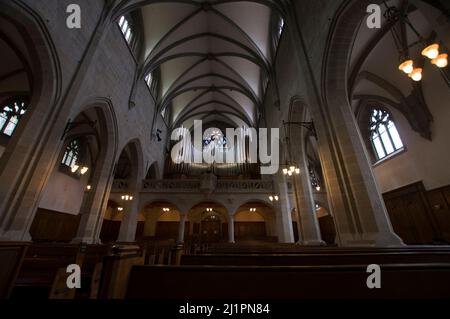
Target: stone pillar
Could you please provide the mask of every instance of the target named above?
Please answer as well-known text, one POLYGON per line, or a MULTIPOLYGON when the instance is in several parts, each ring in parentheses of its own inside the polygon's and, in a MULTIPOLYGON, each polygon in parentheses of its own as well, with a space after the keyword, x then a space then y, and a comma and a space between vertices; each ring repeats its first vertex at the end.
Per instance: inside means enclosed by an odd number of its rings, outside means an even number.
POLYGON ((294 195, 297 205, 297 215, 299 232, 301 239, 299 239, 299 244, 315 246, 325 245, 325 241, 322 241, 315 205, 308 167, 306 164, 306 160, 301 160, 299 167, 301 171, 301 175, 293 175, 292 180, 294 188, 294 195))
POLYGON ((279 194, 279 201, 274 203, 274 208, 275 212, 277 229, 278 241, 281 243, 294 243, 294 235, 292 222, 291 209, 291 203, 289 198, 287 184, 284 175, 277 175, 275 178, 275 188, 279 194))
POLYGON ((138 193, 133 195, 133 200, 129 201, 124 204, 124 212, 119 233, 118 242, 130 243, 135 242, 136 233, 138 221, 139 207, 139 197, 138 193))
POLYGON ((100 158, 94 170, 92 180, 92 186, 91 190, 85 193, 80 211, 81 217, 76 236, 73 240, 74 243, 79 243, 81 242, 91 244, 99 243, 100 239, 99 238, 102 226, 104 214, 107 208, 107 204, 113 182, 113 162, 109 160, 105 162, 100 158))
POLYGON ((180 212, 180 220, 178 236, 178 243, 184 243, 185 231, 185 225, 187 217, 187 214, 181 214, 180 212))
POLYGON ((348 99, 347 78, 347 61, 352 49, 352 32, 347 32, 352 22, 357 27, 356 18, 351 22, 349 17, 363 15, 370 1, 357 1, 346 7, 336 19, 335 24, 335 31, 329 38, 325 61, 322 62, 324 71, 322 75, 313 68, 317 57, 311 57, 307 42, 295 16, 296 12, 300 11, 303 4, 299 2, 291 2, 286 21, 294 46, 295 59, 302 78, 298 80, 305 86, 300 90, 305 93, 304 100, 300 100, 296 108, 307 108, 316 127, 318 138, 318 148, 331 209, 334 217, 337 230, 337 241, 340 246, 374 246, 383 247, 404 245, 402 241, 393 231, 383 199, 377 186, 369 158, 348 99), (318 73, 322 82, 318 82, 318 73))
MULTIPOLYGON (((36 45, 43 50, 36 50, 36 57, 43 65, 44 71, 36 86, 39 90, 31 98, 30 104, 32 108, 27 116, 26 123, 16 131, 3 154, 0 163, 0 240, 27 241, 31 239, 29 231, 38 207, 38 203, 50 175, 57 163, 58 155, 62 145, 61 138, 67 122, 70 117, 80 90, 97 51, 100 46, 108 28, 111 24, 109 19, 112 12, 113 6, 105 6, 104 10, 101 15, 102 19, 99 23, 69 84, 62 92, 57 92, 57 88, 62 86, 56 82, 57 76, 49 50, 45 50, 49 44, 41 37, 38 25, 30 21, 26 31, 30 36, 30 46, 36 45)), ((23 9, 18 6, 1 1, 0 10, 8 16, 21 16, 23 9)))
POLYGON ((234 222, 235 220, 234 215, 229 215, 228 230, 228 242, 231 243, 235 243, 235 237, 234 222))

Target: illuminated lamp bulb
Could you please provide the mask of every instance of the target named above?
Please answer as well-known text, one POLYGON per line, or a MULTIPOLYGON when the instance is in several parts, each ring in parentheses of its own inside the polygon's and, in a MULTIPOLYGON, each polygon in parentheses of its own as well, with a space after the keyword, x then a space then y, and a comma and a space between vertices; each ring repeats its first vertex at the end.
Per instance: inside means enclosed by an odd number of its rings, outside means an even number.
POLYGON ((320 185, 319 187, 318 185, 316 188, 317 191, 320 191, 321 189, 320 185))
POLYGON ((79 165, 73 165, 71 169, 72 173, 74 173, 79 169, 79 165))
POLYGON ((91 188, 91 185, 87 185, 86 189, 89 190, 91 190, 92 186, 91 188))
POLYGON ((83 175, 86 174, 89 169, 88 167, 83 167, 80 172, 82 176, 83 175))
POLYGON ((437 44, 433 44, 427 47, 422 51, 422 55, 427 57, 430 59, 434 59, 438 57, 439 53, 439 45, 437 44))
POLYGON ((431 61, 431 63, 435 65, 440 68, 444 68, 448 66, 448 54, 441 54, 436 58, 431 61))
POLYGON ((422 73, 423 69, 421 68, 415 68, 409 75, 410 78, 415 81, 418 82, 422 80, 422 73))
POLYGON ((275 201, 278 201, 279 199, 279 197, 278 196, 274 196, 275 201))
POLYGON ((283 174, 286 175, 288 174, 288 169, 286 168, 283 169, 283 174))
POLYGON ((272 201, 274 200, 274 197, 273 196, 269 196, 269 200, 272 201))
POLYGON ((288 176, 292 176, 293 175, 293 171, 289 170, 288 172, 288 176))
POLYGON ((296 167, 294 166, 290 166, 290 168, 289 168, 291 172, 295 171, 296 167))
POLYGON ((412 60, 408 60, 399 65, 399 70, 400 70, 407 74, 410 74, 414 69, 413 62, 412 60))
POLYGON ((123 208, 122 207, 118 207, 117 210, 121 212, 122 210, 123 212, 123 208))
POLYGON ((298 176, 300 174, 300 170, 298 167, 296 170, 295 168, 295 172, 298 176))

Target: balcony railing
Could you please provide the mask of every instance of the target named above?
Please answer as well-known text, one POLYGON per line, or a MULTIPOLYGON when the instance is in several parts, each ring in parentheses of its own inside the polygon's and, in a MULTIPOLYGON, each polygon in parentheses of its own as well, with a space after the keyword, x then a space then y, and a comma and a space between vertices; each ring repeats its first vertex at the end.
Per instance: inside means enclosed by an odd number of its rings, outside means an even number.
MULTIPOLYGON (((187 179, 185 180, 143 180, 141 192, 157 193, 162 192, 184 192, 192 193, 201 192, 201 181, 198 179, 187 179)), ((274 186, 272 181, 252 180, 218 180, 214 190, 217 193, 273 193, 274 186)), ((113 184, 113 192, 126 192, 128 188, 128 182, 125 180, 115 180, 113 184)))

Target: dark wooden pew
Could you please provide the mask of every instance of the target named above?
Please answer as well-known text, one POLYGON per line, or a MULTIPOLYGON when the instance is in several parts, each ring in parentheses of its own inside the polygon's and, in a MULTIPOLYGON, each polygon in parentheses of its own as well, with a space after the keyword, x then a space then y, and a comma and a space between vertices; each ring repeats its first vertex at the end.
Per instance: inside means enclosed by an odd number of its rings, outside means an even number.
POLYGON ((107 246, 97 245, 57 244, 47 244, 34 244, 30 246, 25 257, 14 287, 12 297, 14 299, 26 299, 31 298, 36 299, 47 299, 52 291, 52 286, 57 285, 62 287, 65 283, 57 283, 54 281, 59 270, 58 281, 64 281, 61 270, 72 264, 76 264, 80 266, 82 271, 82 283, 83 291, 78 291, 81 297, 89 297, 90 282, 96 266, 99 262, 102 262, 103 256, 107 254, 107 246))
POLYGON ((86 299, 90 298, 96 294, 92 290, 98 285, 99 277, 101 274, 102 264, 105 256, 107 256, 110 251, 111 247, 110 245, 87 245, 80 253, 82 256, 82 263, 81 267, 82 273, 82 287, 79 291, 78 289, 76 299, 86 299))
POLYGON ((0 242, 0 299, 7 299, 10 295, 14 284, 22 264, 24 258, 28 248, 31 243, 17 242, 0 242))
MULTIPOLYGON (((364 253, 376 251, 380 249, 375 247, 333 247, 329 246, 319 247, 311 247, 294 244, 279 244, 257 245, 229 244, 213 244, 208 246, 208 249, 203 252, 205 254, 290 254, 309 253, 314 254, 351 252, 364 253)), ((446 252, 450 251, 450 246, 407 246, 403 247, 395 247, 381 248, 386 252, 393 252, 391 253, 409 251, 418 252, 425 251, 446 252)))
POLYGON ((358 250, 342 249, 315 251, 304 251, 300 253, 268 254, 269 253, 255 254, 245 253, 233 254, 229 253, 225 254, 220 253, 212 254, 184 255, 181 258, 181 265, 201 265, 224 266, 299 266, 357 264, 400 264, 423 263, 450 263, 450 249, 417 250, 404 248, 406 249, 393 251, 388 249, 374 249, 358 250))
POLYGON ((141 248, 144 252, 145 256, 145 264, 153 265, 157 264, 162 265, 167 265, 171 264, 172 250, 176 245, 176 242, 173 240, 144 240, 137 243, 141 248))
POLYGON ((336 265, 281 267, 262 267, 242 266, 238 267, 208 266, 135 266, 131 270, 126 297, 130 299, 187 299, 223 299, 227 300, 276 299, 347 298, 367 299, 377 298, 450 298, 450 264, 409 264, 387 265, 382 266, 381 289, 369 289, 366 284, 367 277, 366 266, 356 265, 336 265))
POLYGON ((56 244, 32 244, 29 248, 24 260, 14 287, 12 299, 32 298, 47 299, 51 290, 58 269, 66 267, 71 264, 76 264, 80 245, 56 244))

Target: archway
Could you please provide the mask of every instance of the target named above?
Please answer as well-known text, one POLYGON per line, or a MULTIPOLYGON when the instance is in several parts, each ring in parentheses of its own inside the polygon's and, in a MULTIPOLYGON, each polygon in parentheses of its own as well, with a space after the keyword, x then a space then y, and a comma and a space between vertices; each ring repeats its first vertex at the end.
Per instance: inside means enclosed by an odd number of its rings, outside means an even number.
POLYGON ((43 150, 51 128, 47 123, 55 118, 58 107, 58 99, 60 92, 60 69, 57 54, 44 23, 36 12, 15 2, 3 0, 0 4, 0 44, 2 55, 2 63, 0 67, 0 111, 3 115, 2 131, 3 135, 0 142, 0 192, 2 196, 0 203, 0 237, 10 240, 30 240, 29 232, 38 200, 31 201, 30 198, 37 198, 45 183, 46 175, 51 169, 48 165, 50 155, 54 149, 47 153, 43 150), (27 179, 27 183, 22 182, 27 179))
POLYGON ((196 205, 189 210, 188 217, 191 222, 189 231, 185 232, 189 234, 187 238, 193 243, 198 244, 209 244, 222 242, 226 242, 228 239, 228 213, 226 208, 219 203, 213 202, 203 202, 196 205))
POLYGON ((246 243, 277 242, 278 236, 276 229, 276 220, 275 213, 272 207, 271 207, 266 204, 259 201, 251 201, 239 207, 234 216, 234 221, 235 241, 239 243, 246 242, 246 243))
MULTIPOLYGON (((402 241, 393 230, 399 234, 405 243, 432 243, 435 236, 439 238, 439 224, 449 223, 442 220, 437 224, 428 209, 430 203, 424 197, 424 185, 410 185, 416 181, 439 180, 439 186, 445 185, 442 178, 442 169, 433 170, 448 161, 448 154, 442 151, 447 140, 437 141, 440 136, 448 136, 448 109, 443 101, 447 100, 448 84, 441 79, 446 70, 439 70, 420 54, 425 46, 408 26, 413 25, 425 40, 442 43, 448 35, 441 36, 435 20, 440 12, 428 4, 441 4, 445 1, 418 1, 400 2, 386 1, 387 6, 398 5, 396 9, 410 19, 406 24, 401 20, 383 21, 383 28, 369 31, 365 26, 366 10, 371 1, 348 1, 343 4, 334 19, 332 31, 329 36, 323 72, 323 82, 325 107, 322 111, 330 125, 341 129, 328 132, 334 141, 332 156, 326 153, 328 163, 335 162, 340 171, 331 172, 328 167, 324 169, 329 190, 334 193, 330 198, 342 198, 341 202, 330 200, 339 235, 339 241, 355 238, 366 238, 380 246, 403 245, 402 241), (391 149, 388 141, 378 144, 376 132, 366 124, 376 122, 376 115, 373 120, 363 112, 359 114, 365 118, 359 134, 354 115, 358 110, 365 111, 369 104, 370 111, 386 109, 394 113, 396 123, 391 120, 391 126, 398 125, 397 145, 391 149), (422 83, 417 83, 398 70, 399 54, 402 50, 423 72, 422 83), (390 31, 402 33, 397 46, 393 43, 390 31), (424 161, 419 157, 426 153, 430 163, 423 168, 424 161), (415 234, 420 234, 414 241, 410 241, 415 234), (357 192, 352 189, 352 185, 358 185, 357 192), (348 190, 351 196, 341 196, 348 190), (433 145, 436 141, 439 146, 433 150, 433 145), (405 149, 400 138, 405 138, 405 149), (433 131, 430 124, 434 116, 433 131), (335 184, 336 180, 343 181, 340 185, 335 184), (342 33, 350 36, 342 38, 342 33), (378 63, 383 56, 383 64, 378 63), (440 133, 437 127, 444 128, 440 133), (429 20, 430 13, 434 18, 429 20), (414 170, 407 169, 414 166, 414 170)), ((442 24, 448 29, 448 13, 442 24)), ((383 13, 387 7, 382 6, 383 13)))
POLYGON ((336 232, 334 223, 334 219, 333 217, 326 208, 317 202, 316 203, 316 214, 318 219, 322 240, 328 245, 335 245, 336 236, 336 232))
POLYGON ((99 108, 93 107, 82 112, 69 124, 56 162, 43 191, 30 231, 30 235, 34 241, 65 242, 70 242, 76 237, 81 218, 83 202, 97 189, 95 173, 102 160, 102 152, 107 146, 104 119, 102 112, 99 108))
POLYGON ((123 207, 116 202, 111 200, 108 203, 106 211, 104 215, 104 218, 100 235, 100 241, 105 244, 117 241, 119 235, 120 225, 123 219, 123 207))
POLYGON ((160 174, 158 162, 153 162, 148 169, 147 172, 145 179, 148 180, 152 180, 159 179, 160 174))
POLYGON ((148 242, 161 242, 170 241, 175 242, 178 237, 180 218, 179 210, 175 204, 162 200, 157 200, 145 205, 141 212, 144 217, 145 223, 142 238, 148 242))
POLYGON ((123 192, 120 196, 125 213, 120 229, 118 241, 125 242, 134 242, 136 239, 136 233, 138 229, 139 221, 139 198, 140 184, 144 176, 143 161, 143 153, 139 140, 133 140, 125 146, 120 155, 115 170, 114 179, 114 183, 123 185, 123 192))

